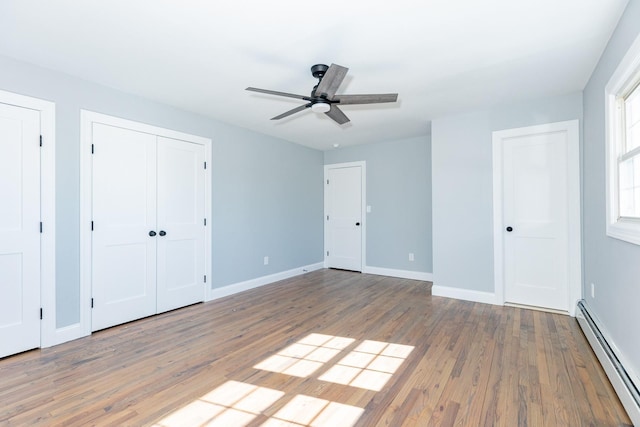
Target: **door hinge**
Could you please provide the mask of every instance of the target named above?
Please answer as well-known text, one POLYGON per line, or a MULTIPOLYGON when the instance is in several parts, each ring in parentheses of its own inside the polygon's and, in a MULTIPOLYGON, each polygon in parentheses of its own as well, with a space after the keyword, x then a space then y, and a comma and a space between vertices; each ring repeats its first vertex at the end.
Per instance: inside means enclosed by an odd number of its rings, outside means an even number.
POLYGON ((43 308, 40 308, 40 320, 44 319, 43 318, 43 308))
POLYGON ((207 169, 207 164, 205 160, 204 165, 204 169, 207 169))
POLYGON ((91 298, 91 308, 94 308, 94 300, 95 299, 91 298))
POLYGON ((91 154, 94 154, 94 144, 91 144, 91 154))
POLYGON ((329 251, 328 252, 327 250, 326 255, 329 256, 329 251))
POLYGON ((326 218, 328 222, 329 219, 329 215, 328 214, 326 218))
POLYGON ((204 276, 204 283, 208 282, 207 281, 207 278, 205 274, 204 276))
POLYGON ((95 222, 91 221, 91 231, 95 230, 94 229, 94 223, 95 222))
POLYGON ((43 233, 43 224, 41 221, 39 225, 40 229, 40 233, 43 233))
POLYGON ((204 218, 204 226, 206 226, 207 225, 206 218, 204 218))
POLYGON ((39 140, 39 146, 42 147, 43 145, 43 139, 42 135, 40 135, 39 140))
POLYGON ((329 183, 329 179, 328 178, 326 182, 328 186, 329 183))

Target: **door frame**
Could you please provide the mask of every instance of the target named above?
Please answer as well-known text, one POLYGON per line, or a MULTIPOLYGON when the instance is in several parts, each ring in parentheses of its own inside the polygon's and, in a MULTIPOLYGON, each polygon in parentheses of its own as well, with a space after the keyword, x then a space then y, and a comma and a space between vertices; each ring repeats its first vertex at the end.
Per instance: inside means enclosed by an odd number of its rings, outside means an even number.
POLYGON ((38 111, 40 115, 40 133, 42 137, 42 144, 40 154, 40 217, 43 224, 40 240, 40 304, 43 314, 40 326, 40 348, 49 347, 64 341, 58 335, 56 324, 56 263, 55 242, 56 236, 55 195, 55 103, 41 99, 0 90, 0 103, 38 111))
POLYGON ((366 266, 366 232, 367 228, 366 207, 366 161, 356 161, 354 162, 349 162, 324 165, 324 178, 323 182, 324 192, 324 214, 323 218, 324 230, 324 248, 323 250, 324 268, 328 268, 327 255, 329 236, 326 220, 328 213, 328 196, 327 198, 328 187, 326 183, 329 178, 329 170, 333 169, 353 167, 360 167, 361 175, 361 262, 360 271, 363 272, 366 266))
POLYGON ((569 306, 567 311, 571 316, 575 316, 576 304, 582 298, 581 243, 580 173, 579 128, 579 119, 496 131, 492 135, 493 163, 493 225, 495 296, 496 304, 505 305, 505 296, 503 226, 503 178, 502 167, 503 157, 502 153, 503 141, 508 138, 539 133, 558 132, 567 132, 567 179, 568 193, 567 197, 568 243, 567 269, 568 275, 568 296, 569 306))
POLYGON ((203 301, 210 301, 212 292, 211 286, 212 280, 211 260, 212 246, 212 193, 211 189, 212 165, 212 139, 185 133, 87 110, 80 110, 81 133, 80 160, 80 295, 80 320, 78 324, 79 333, 78 337, 91 335, 92 238, 91 231, 92 209, 92 178, 93 174, 92 165, 92 124, 96 122, 108 125, 203 145, 205 150, 205 161, 206 165, 204 189, 205 193, 205 216, 206 220, 204 249, 206 282, 204 286, 203 301))

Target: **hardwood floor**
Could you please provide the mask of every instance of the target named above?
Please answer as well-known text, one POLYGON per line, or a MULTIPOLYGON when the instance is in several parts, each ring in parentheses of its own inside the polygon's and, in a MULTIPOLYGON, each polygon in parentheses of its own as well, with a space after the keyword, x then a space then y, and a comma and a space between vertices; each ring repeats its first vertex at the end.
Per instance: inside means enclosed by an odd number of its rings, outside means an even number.
POLYGON ((174 427, 180 425, 317 426, 618 426, 631 424, 574 318, 524 309, 486 305, 430 296, 430 283, 332 270, 321 270, 250 291, 97 332, 91 336, 48 349, 36 350, 0 360, 0 425, 53 425, 76 426, 98 425, 174 427))

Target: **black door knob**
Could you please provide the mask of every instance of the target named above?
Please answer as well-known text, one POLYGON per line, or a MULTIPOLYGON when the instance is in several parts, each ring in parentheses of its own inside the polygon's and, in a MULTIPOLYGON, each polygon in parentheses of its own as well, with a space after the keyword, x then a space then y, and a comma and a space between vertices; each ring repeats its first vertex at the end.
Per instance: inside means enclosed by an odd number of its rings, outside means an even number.
POLYGON ((152 230, 153 231, 149 231, 148 235, 152 237, 156 236, 156 232, 152 230))
POLYGON ((514 229, 510 226, 508 226, 507 228, 506 226, 506 231, 508 232, 512 232, 513 230, 514 229))
POLYGON ((360 222, 356 222, 355 226, 356 224, 356 226, 360 226, 360 222))
POLYGON ((159 233, 160 236, 165 236, 167 233, 163 230, 162 229, 159 233))

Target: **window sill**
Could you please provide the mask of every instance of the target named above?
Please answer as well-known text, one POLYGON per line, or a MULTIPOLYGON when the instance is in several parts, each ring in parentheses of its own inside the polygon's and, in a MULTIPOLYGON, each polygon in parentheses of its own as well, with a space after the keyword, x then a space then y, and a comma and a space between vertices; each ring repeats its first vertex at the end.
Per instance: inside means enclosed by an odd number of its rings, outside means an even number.
POLYGON ((630 221, 626 221, 622 220, 617 222, 608 224, 607 227, 606 234, 611 237, 628 242, 633 244, 640 245, 640 222, 630 221))

